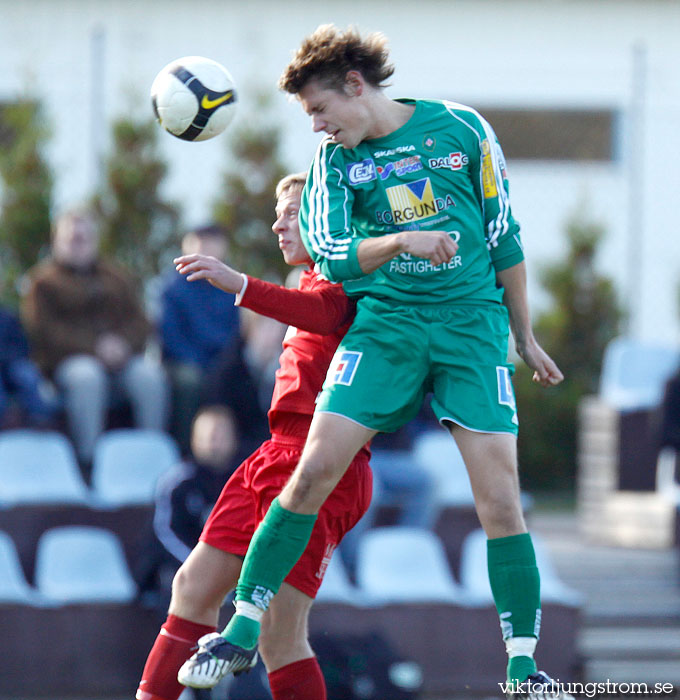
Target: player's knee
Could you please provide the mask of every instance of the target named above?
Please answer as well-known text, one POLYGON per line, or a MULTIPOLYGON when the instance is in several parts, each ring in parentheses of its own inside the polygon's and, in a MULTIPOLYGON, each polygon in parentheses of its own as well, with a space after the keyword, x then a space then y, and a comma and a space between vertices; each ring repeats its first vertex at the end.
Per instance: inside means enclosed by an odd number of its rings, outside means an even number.
POLYGON ((265 662, 275 657, 279 651, 281 646, 280 639, 277 635, 275 629, 268 621, 268 616, 265 616, 262 621, 258 643, 258 649, 265 662))
POLYGON ((277 668, 298 659, 304 658, 311 653, 305 629, 302 625, 296 625, 294 621, 290 626, 286 625, 285 629, 279 624, 266 622, 264 617, 258 641, 258 649, 267 668, 277 668))
POLYGON ((344 470, 332 461, 313 460, 301 461, 292 478, 285 488, 286 494, 285 499, 290 508, 310 508, 318 510, 336 485, 344 470))
POLYGON ((172 583, 172 600, 177 603, 189 601, 196 603, 206 597, 206 590, 203 583, 191 567, 184 564, 177 570, 172 583))
POLYGON ((300 475, 302 480, 311 484, 322 484, 325 486, 329 485, 332 489, 346 469, 347 465, 338 460, 336 456, 332 454, 321 454, 302 459, 299 466, 300 475))
POLYGON ((477 512, 479 519, 487 533, 494 537, 501 537, 521 532, 525 528, 521 502, 519 496, 519 489, 509 483, 504 485, 499 483, 485 489, 483 494, 476 494, 477 512))
POLYGON ((507 491, 492 490, 477 500, 477 510, 480 521, 489 536, 498 537, 514 534, 523 531, 525 527, 521 505, 519 497, 507 491))

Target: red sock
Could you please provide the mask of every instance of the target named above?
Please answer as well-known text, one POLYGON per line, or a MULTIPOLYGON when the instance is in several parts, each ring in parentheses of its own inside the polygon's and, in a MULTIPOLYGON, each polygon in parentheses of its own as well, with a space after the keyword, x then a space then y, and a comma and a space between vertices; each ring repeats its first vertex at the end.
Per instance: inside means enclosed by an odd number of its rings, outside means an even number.
POLYGON ((326 700, 326 685, 316 657, 310 657, 284 666, 268 674, 271 691, 274 700, 326 700))
POLYGON ((177 700, 185 687, 177 681, 177 674, 181 666, 191 655, 191 650, 201 636, 216 631, 215 627, 196 623, 186 619, 169 614, 166 621, 163 625, 148 656, 136 696, 136 700, 177 700))

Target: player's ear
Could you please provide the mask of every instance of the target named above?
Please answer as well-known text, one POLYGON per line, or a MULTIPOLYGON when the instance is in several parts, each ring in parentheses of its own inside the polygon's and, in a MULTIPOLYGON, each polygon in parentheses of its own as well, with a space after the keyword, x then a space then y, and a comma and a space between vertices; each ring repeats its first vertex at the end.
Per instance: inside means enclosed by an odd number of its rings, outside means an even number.
POLYGON ((355 70, 351 70, 345 75, 344 93, 351 97, 360 96, 363 92, 365 82, 361 73, 355 70))

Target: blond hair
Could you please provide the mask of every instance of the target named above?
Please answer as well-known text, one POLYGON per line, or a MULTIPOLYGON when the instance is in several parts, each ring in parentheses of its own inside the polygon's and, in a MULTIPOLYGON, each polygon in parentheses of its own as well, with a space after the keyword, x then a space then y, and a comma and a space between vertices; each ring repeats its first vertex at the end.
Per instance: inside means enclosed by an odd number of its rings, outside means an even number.
POLYGON ((301 190, 305 187, 307 172, 300 172, 287 175, 279 181, 276 187, 276 198, 278 199, 289 192, 289 191, 298 189, 301 190))

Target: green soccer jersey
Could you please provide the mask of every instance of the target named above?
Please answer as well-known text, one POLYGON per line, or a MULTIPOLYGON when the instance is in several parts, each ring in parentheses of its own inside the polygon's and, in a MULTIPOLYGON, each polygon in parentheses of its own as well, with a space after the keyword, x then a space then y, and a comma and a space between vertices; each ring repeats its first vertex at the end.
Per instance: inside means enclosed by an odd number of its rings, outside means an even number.
POLYGON ((363 141, 355 149, 347 149, 327 138, 321 142, 308 176, 300 213, 301 232, 306 248, 325 276, 333 282, 343 281, 346 293, 353 296, 367 295, 400 303, 499 303, 503 292, 496 285, 496 272, 519 263, 523 258, 518 225, 511 213, 504 156, 491 126, 474 109, 452 102, 428 100, 399 100, 416 107, 407 124, 385 137, 363 141), (403 253, 367 276, 361 272, 356 251, 361 240, 402 230, 446 230, 458 242, 458 252, 448 264, 434 266, 427 260, 403 253))

